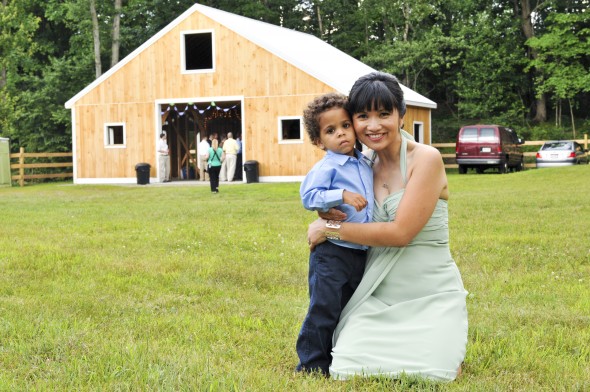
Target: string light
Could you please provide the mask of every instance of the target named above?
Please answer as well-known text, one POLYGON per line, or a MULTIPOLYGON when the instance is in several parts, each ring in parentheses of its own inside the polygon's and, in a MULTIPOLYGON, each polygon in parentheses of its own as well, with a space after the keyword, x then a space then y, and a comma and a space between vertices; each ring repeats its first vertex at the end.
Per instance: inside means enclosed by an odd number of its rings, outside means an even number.
POLYGON ((171 102, 164 111, 160 111, 162 116, 172 109, 181 117, 192 110, 193 110, 204 116, 204 127, 207 128, 207 123, 218 118, 227 118, 229 119, 234 118, 241 121, 240 112, 237 104, 226 108, 221 107, 213 101, 205 108, 201 109, 195 104, 191 102, 187 103, 184 107, 178 108, 175 103, 171 102))

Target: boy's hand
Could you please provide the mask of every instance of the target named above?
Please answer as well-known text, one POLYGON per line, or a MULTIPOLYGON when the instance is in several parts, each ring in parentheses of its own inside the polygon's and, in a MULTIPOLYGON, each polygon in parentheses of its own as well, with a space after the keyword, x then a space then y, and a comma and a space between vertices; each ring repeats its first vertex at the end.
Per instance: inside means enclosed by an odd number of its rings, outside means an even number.
POLYGON ((367 205, 367 201, 362 195, 352 192, 344 190, 343 193, 343 202, 352 206, 357 210, 355 211, 360 211, 366 207, 367 205))

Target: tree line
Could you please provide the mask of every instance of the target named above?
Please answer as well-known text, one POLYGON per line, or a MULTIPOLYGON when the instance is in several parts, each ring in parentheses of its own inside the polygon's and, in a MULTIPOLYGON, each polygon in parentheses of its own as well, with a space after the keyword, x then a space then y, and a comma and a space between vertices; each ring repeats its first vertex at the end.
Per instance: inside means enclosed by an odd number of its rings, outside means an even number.
MULTIPOLYGON (((202 4, 314 35, 374 68, 397 75, 404 84, 436 102, 439 108, 433 112, 433 138, 435 142, 453 141, 459 125, 474 122, 492 122, 512 126, 527 138, 578 137, 590 127, 587 109, 590 101, 590 13, 587 0, 257 0, 207 0, 202 4)), ((13 148, 23 146, 32 151, 71 151, 71 116, 64 103, 194 4, 187 0, 3 0, 0 6, 0 136, 9 137, 13 148)))

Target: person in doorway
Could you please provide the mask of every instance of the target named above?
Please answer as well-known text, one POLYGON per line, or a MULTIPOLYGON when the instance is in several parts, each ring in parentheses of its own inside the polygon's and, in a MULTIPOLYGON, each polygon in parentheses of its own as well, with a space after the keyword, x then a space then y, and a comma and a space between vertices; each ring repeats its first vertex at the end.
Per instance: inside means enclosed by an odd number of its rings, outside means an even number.
POLYGON ((210 147, 212 145, 212 141, 214 140, 218 140, 218 133, 215 132, 210 134, 207 141, 210 147))
POLYGON ((209 181, 209 175, 207 171, 208 157, 208 153, 210 145, 207 141, 207 136, 203 135, 201 138, 201 141, 198 146, 199 168, 199 175, 200 181, 209 181))
POLYGON ((223 161, 220 177, 221 181, 233 181, 236 168, 237 156, 239 146, 237 142, 233 137, 232 132, 228 132, 227 137, 223 144, 223 150, 225 154, 223 161))
MULTIPOLYGON (((311 141, 315 145, 326 151, 325 155, 311 170, 306 176, 300 187, 300 193, 304 207, 309 210, 326 212, 333 206, 347 215, 347 221, 363 223, 371 220, 373 207, 373 178, 369 159, 355 148, 356 137, 349 114, 345 108, 347 100, 345 96, 337 93, 328 93, 313 100, 304 112, 304 123, 311 141)), ((367 246, 340 241, 336 238, 331 238, 312 250, 309 257, 309 288, 310 304, 297 339, 296 348, 299 360, 296 370, 304 372, 319 372, 327 376, 332 358, 332 336, 338 322, 341 311, 351 297, 361 280, 365 266, 367 246)))
POLYGON ((157 148, 158 158, 158 174, 159 182, 170 182, 170 163, 169 148, 167 142, 167 137, 165 132, 163 131, 160 135, 157 148))
POLYGON ((221 167, 221 158, 223 151, 219 146, 217 139, 212 139, 212 146, 209 148, 207 157, 208 163, 208 170, 210 181, 210 187, 212 193, 219 193, 219 175, 221 167))
MULTIPOLYGON (((350 91, 348 107, 358 139, 373 151, 368 154, 373 162, 374 193, 375 197, 372 222, 363 224, 347 222, 337 223, 319 219, 309 226, 308 239, 311 249, 331 238, 371 247, 368 254, 366 269, 360 284, 343 311, 333 337, 331 376, 337 379, 378 376, 397 378, 407 375, 437 380, 453 380, 461 373, 461 365, 466 353, 468 327, 466 295, 460 273, 451 255, 449 246, 448 207, 449 189, 443 161, 439 151, 430 146, 415 142, 411 136, 401 129, 406 108, 402 89, 394 76, 380 72, 373 72, 358 79, 350 91)), ((344 215, 338 211, 332 211, 334 215, 344 215)))
POLYGON ((241 137, 239 134, 236 138, 236 141, 238 145, 238 150, 237 154, 236 167, 234 178, 235 181, 239 181, 243 180, 243 169, 242 148, 242 144, 241 137))

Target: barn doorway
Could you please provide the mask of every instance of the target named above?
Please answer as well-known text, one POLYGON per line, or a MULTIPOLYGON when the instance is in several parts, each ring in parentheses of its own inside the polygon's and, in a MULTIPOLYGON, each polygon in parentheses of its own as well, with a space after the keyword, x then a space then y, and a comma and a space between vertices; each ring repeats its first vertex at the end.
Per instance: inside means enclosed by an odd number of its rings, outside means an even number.
MULTIPOLYGON (((242 101, 226 101, 188 102, 160 104, 161 122, 161 129, 166 132, 170 151, 171 181, 199 180, 198 156, 197 147, 203 135, 209 137, 216 134, 221 145, 228 132, 232 132, 234 138, 241 137, 242 131, 242 101)), ((236 169, 236 174, 242 175, 241 161, 236 169)))

